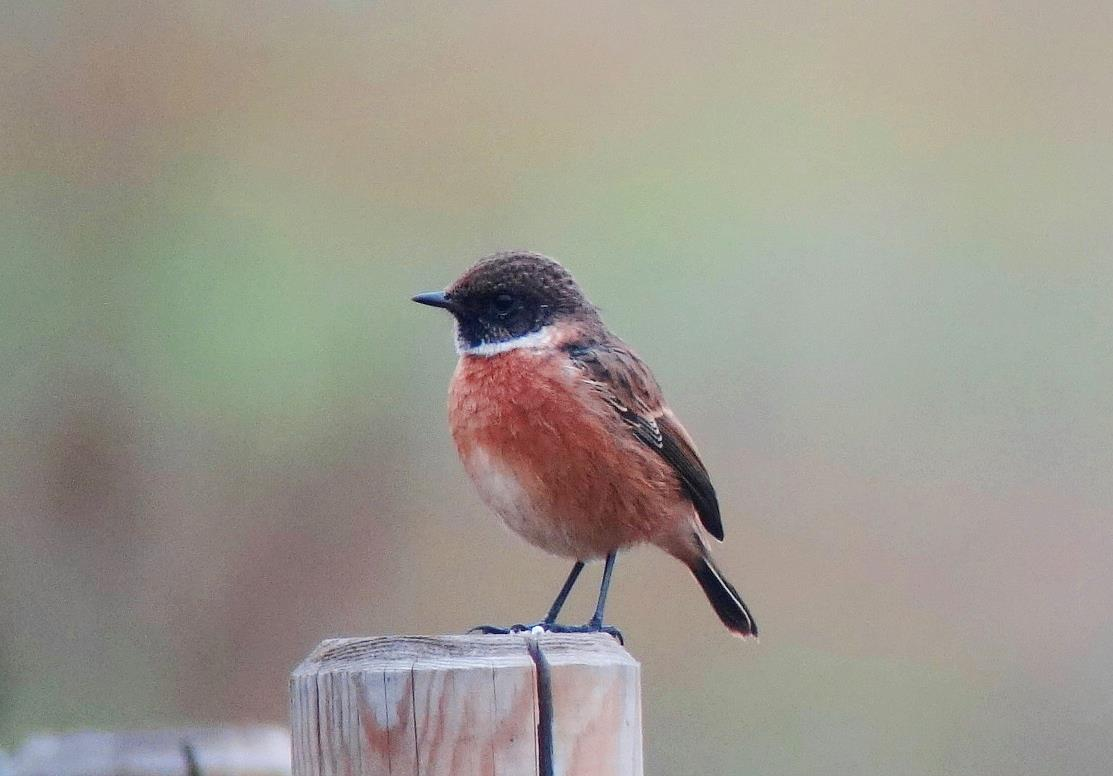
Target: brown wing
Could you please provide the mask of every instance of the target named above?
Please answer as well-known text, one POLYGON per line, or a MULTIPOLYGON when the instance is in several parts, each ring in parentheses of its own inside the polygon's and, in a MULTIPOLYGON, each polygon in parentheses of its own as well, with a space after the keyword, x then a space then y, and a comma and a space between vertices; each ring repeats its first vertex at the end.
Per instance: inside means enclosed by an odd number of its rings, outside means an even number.
POLYGON ((567 351, 573 362, 584 374, 583 380, 596 389, 630 428, 635 437, 659 454, 676 471, 706 530, 720 541, 724 536, 719 507, 715 490, 687 432, 664 403, 660 387, 644 363, 621 341, 613 338, 605 342, 568 347, 567 351))

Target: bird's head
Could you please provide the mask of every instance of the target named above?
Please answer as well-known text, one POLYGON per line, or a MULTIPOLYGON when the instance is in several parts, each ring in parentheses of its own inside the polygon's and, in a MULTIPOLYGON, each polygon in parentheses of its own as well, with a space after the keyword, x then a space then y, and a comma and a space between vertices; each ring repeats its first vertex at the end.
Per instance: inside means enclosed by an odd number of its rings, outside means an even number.
POLYGON ((481 259, 444 291, 424 293, 412 298, 415 302, 448 310, 456 319, 457 348, 461 354, 492 355, 520 347, 538 346, 560 330, 598 323, 597 311, 587 299, 569 272, 559 263, 540 254, 528 252, 503 252, 481 259))

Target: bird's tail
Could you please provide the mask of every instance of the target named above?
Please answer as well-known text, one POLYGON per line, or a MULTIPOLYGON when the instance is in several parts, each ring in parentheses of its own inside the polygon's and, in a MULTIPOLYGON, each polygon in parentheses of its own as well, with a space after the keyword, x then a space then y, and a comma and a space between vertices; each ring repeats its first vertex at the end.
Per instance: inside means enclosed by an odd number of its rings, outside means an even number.
POLYGON ((741 597, 715 564, 705 547, 703 551, 688 563, 689 568, 700 585, 716 613, 726 627, 735 635, 741 638, 757 637, 758 633, 756 623, 741 597))

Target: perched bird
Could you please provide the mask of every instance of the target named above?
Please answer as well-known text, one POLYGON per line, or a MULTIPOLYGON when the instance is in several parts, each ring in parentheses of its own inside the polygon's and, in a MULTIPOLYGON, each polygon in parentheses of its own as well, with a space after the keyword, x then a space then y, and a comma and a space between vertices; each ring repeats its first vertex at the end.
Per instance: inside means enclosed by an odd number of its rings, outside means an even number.
MULTIPOLYGON (((723 624, 738 637, 757 636, 757 626, 742 599, 711 558, 704 535, 723 540, 718 498, 692 439, 669 408, 652 373, 633 351, 609 330, 568 271, 556 261, 532 252, 503 252, 478 261, 443 292, 420 293, 412 301, 448 310, 454 317, 459 360, 450 386, 449 417, 452 435, 465 468, 487 506, 530 543, 550 553, 573 559, 575 564, 546 617, 536 625, 557 632, 616 631, 603 625, 606 596, 618 551, 647 541, 684 563, 697 580, 723 624), (606 558, 596 611, 586 626, 558 625, 556 619, 586 561, 606 558)), ((509 630, 482 626, 488 633, 537 627, 518 625, 509 630)))

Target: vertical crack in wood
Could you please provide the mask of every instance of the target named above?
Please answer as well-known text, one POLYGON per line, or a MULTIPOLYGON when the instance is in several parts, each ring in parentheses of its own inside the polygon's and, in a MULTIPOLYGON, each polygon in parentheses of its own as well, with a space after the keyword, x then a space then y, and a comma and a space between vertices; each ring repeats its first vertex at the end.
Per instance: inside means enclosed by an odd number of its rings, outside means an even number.
POLYGON ((490 739, 491 749, 491 772, 494 776, 498 776, 498 748, 497 743, 499 728, 498 705, 497 672, 496 668, 492 665, 491 672, 491 678, 492 682, 491 687, 492 692, 491 717, 494 722, 493 728, 494 732, 490 739))
POLYGON ((415 762, 416 774, 421 775, 421 763, 419 741, 419 731, 417 721, 417 699, 416 695, 417 691, 416 664, 416 659, 411 665, 411 712, 413 721, 415 762))
MULTIPOLYGON (((388 776, 393 773, 391 730, 393 726, 390 711, 390 700, 387 687, 387 672, 384 670, 381 675, 382 680, 383 712, 384 721, 383 725, 386 735, 386 748, 387 770, 388 776)), ((373 711, 369 712, 374 715, 373 711)))
POLYGON ((321 686, 326 680, 326 675, 320 672, 313 678, 314 692, 313 702, 316 706, 315 725, 315 733, 317 744, 317 761, 315 765, 315 775, 320 776, 326 772, 326 749, 322 740, 322 720, 326 718, 327 711, 322 706, 322 699, 324 695, 321 691, 321 686))
POLYGON ((197 760, 194 747, 188 740, 183 740, 180 746, 186 766, 187 776, 203 776, 197 760))
POLYGON ((554 751, 553 706, 551 667, 543 653, 536 635, 531 635, 527 642, 529 654, 535 665, 536 692, 538 708, 537 731, 537 743, 539 776, 554 776, 554 751))

